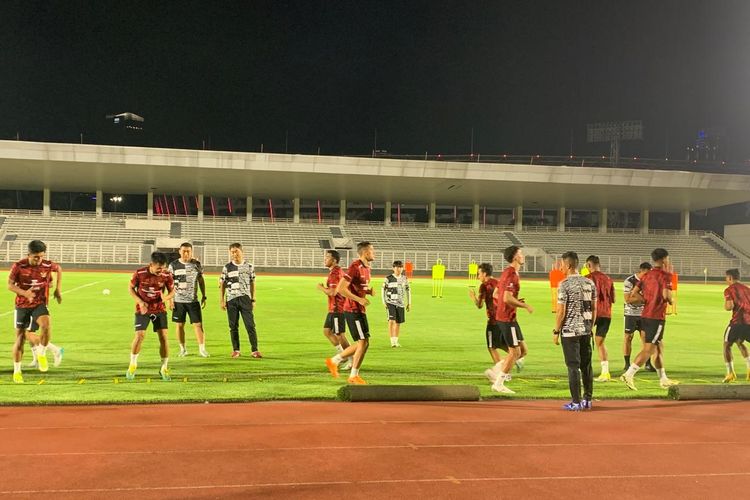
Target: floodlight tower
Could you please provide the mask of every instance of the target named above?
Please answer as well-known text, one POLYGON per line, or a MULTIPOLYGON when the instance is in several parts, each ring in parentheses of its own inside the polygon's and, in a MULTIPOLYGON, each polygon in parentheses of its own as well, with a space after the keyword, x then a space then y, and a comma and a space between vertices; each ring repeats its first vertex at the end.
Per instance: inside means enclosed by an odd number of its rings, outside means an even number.
POLYGON ((604 122, 587 124, 587 143, 593 143, 610 142, 610 162, 611 166, 618 166, 620 157, 620 143, 624 140, 642 140, 643 136, 643 132, 642 121, 637 120, 632 121, 610 122, 604 122))

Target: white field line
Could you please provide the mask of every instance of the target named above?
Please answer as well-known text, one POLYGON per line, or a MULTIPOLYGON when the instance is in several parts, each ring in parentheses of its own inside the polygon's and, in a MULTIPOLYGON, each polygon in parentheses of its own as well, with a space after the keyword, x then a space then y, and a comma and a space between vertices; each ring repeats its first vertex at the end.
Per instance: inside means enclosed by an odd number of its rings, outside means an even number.
MULTIPOLYGON (((61 295, 65 295, 65 294, 95 285, 103 282, 107 280, 101 280, 94 282, 85 284, 65 291, 63 291, 61 295)), ((8 315, 13 314, 14 310, 10 310, 12 311, 7 311, 3 313, 0 313, 0 317, 3 317, 8 315)))

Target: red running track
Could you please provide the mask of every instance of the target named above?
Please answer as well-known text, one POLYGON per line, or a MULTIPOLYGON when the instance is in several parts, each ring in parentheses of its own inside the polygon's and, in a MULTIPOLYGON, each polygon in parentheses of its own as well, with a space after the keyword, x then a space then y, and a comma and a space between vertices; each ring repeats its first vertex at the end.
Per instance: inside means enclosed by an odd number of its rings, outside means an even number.
POLYGON ((750 448, 747 431, 750 420, 750 402, 600 401, 592 412, 574 414, 559 410, 561 403, 545 400, 468 403, 375 403, 277 402, 238 404, 58 407, 0 407, 0 498, 318 498, 323 499, 482 498, 660 498, 749 498, 750 448))

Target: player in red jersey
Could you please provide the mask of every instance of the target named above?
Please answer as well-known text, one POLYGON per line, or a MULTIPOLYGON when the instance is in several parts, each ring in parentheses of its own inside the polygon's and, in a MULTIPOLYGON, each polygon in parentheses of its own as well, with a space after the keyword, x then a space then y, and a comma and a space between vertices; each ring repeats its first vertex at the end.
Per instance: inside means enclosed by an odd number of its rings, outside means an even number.
POLYGON ((615 296, 614 285, 612 279, 600 270, 600 260, 598 256, 594 255, 590 255, 586 261, 586 266, 589 271, 587 278, 594 282, 597 294, 596 301, 596 312, 595 333, 594 337, 600 360, 601 368, 600 376, 594 380, 601 382, 608 382, 611 378, 608 363, 608 352, 604 344, 611 322, 611 314, 612 306, 615 302, 615 296))
POLYGON ((737 378, 734 368, 731 347, 736 344, 747 364, 747 380, 750 380, 750 354, 742 341, 750 341, 750 288, 740 282, 740 273, 738 269, 728 269, 725 274, 725 279, 728 286, 724 291, 725 305, 725 310, 733 312, 730 322, 725 331, 723 349, 727 372, 723 382, 734 382, 737 378))
POLYGON ((345 274, 341 277, 336 292, 347 299, 344 308, 346 321, 353 339, 354 343, 332 358, 326 359, 326 364, 333 377, 338 378, 338 365, 347 357, 353 355, 353 363, 347 383, 362 385, 367 383, 359 375, 359 371, 369 346, 369 330, 365 307, 370 303, 365 295, 373 295, 373 291, 370 286, 371 271, 370 266, 375 257, 375 250, 370 242, 364 241, 357 244, 358 258, 353 261, 345 274))
MULTIPOLYGON (((497 288, 498 280, 492 276, 493 270, 493 266, 488 263, 483 263, 478 266, 477 277, 480 283, 478 296, 472 286, 469 290, 469 296, 475 306, 480 309, 484 306, 487 314, 487 325, 485 331, 486 342, 488 351, 493 361, 493 366, 483 372, 490 382, 494 383, 502 368, 503 359, 497 349, 508 352, 508 347, 504 340, 498 324, 495 318, 495 303, 493 297, 494 290, 497 288)), ((521 347, 525 351, 525 343, 521 343, 521 347)))
POLYGON ((511 368, 517 362, 521 362, 527 351, 521 330, 516 320, 516 309, 521 308, 526 309, 529 313, 533 313, 533 308, 518 296, 520 289, 519 270, 526 261, 521 248, 515 245, 504 249, 504 258, 510 264, 505 269, 498 280, 498 284, 493 293, 495 304, 495 318, 504 340, 508 348, 508 355, 503 362, 502 366, 496 380, 492 386, 492 390, 499 392, 511 394, 515 392, 504 385, 511 368))
POLYGON ((51 274, 56 272, 56 283, 53 295, 58 304, 62 302, 61 291, 61 267, 56 263, 45 259, 46 246, 41 240, 33 240, 28 245, 28 257, 13 264, 8 279, 8 289, 15 294, 15 340, 13 348, 13 358, 14 362, 13 381, 17 383, 24 383, 21 367, 25 341, 29 332, 34 333, 28 336, 29 340, 35 347, 39 371, 48 372, 47 350, 50 340, 50 315, 47 306, 49 298, 49 289, 52 278, 51 274), (39 329, 39 336, 35 333, 39 329))
MULTIPOLYGON (((340 259, 340 255, 338 251, 334 250, 327 250, 324 259, 324 264, 329 270, 329 272, 326 283, 317 285, 318 289, 328 297, 328 313, 324 322, 323 331, 325 336, 335 348, 338 355, 350 346, 345 336, 346 330, 344 311, 345 298, 337 293, 336 289, 344 273, 339 265, 340 259)), ((344 361, 341 369, 351 369, 351 357, 347 357, 344 361)))
POLYGON ((642 299, 643 305, 641 316, 641 327, 645 334, 643 347, 629 368, 620 378, 630 390, 637 390, 634 384, 634 377, 636 373, 649 357, 655 354, 654 364, 660 379, 660 386, 665 389, 677 383, 667 377, 661 353, 667 305, 672 303, 672 278, 668 251, 662 248, 657 248, 650 254, 654 263, 653 268, 644 275, 639 283, 633 287, 628 300, 632 303, 636 303, 642 299))
POLYGON ((175 293, 172 275, 167 270, 168 260, 166 254, 154 251, 151 255, 151 261, 149 265, 139 269, 134 273, 130 281, 129 292, 136 304, 135 319, 135 335, 132 344, 130 364, 126 373, 126 377, 129 381, 134 379, 137 366, 137 361, 148 325, 152 323, 154 332, 158 334, 160 345, 161 366, 159 373, 162 379, 166 381, 171 380, 168 367, 168 324, 165 303, 171 301, 175 293), (165 289, 167 294, 163 295, 165 289))

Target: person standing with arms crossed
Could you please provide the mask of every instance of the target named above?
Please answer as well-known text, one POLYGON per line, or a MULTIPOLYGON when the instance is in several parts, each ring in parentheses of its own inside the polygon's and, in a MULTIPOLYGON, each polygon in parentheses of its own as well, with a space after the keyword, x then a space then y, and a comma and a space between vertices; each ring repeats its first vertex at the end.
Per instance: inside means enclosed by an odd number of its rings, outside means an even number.
POLYGON ((569 411, 578 411, 592 408, 593 389, 592 350, 591 342, 592 328, 596 320, 597 303, 597 292, 595 282, 588 278, 579 275, 577 269, 579 261, 576 252, 567 252, 562 255, 563 267, 566 277, 559 285, 558 292, 555 328, 553 330, 553 344, 559 345, 561 336, 563 352, 568 372, 569 388, 571 395, 571 402, 562 407, 569 411), (581 380, 583 384, 583 398, 581 398, 581 380))
POLYGON ((185 345, 185 320, 188 315, 194 329, 199 348, 199 355, 205 358, 209 357, 205 344, 205 334, 202 322, 202 311, 206 303, 206 290, 201 263, 193 257, 192 243, 186 242, 179 247, 180 258, 171 262, 168 269, 175 282, 175 293, 174 300, 170 302, 169 306, 172 311, 172 321, 176 323, 177 336, 180 347, 179 357, 183 357, 189 355, 185 345), (200 288, 202 299, 198 302, 196 284, 200 288))
POLYGON ((254 319, 254 309, 256 300, 255 274, 253 265, 245 261, 241 243, 232 243, 229 247, 230 262, 224 265, 220 277, 220 307, 227 312, 230 334, 233 350, 231 358, 240 358, 239 321, 241 315, 251 346, 251 357, 256 358, 263 358, 258 349, 258 342, 254 319))
POLYGON ((634 376, 649 357, 656 354, 655 367, 660 379, 660 387, 665 388, 678 384, 667 377, 661 354, 665 325, 666 308, 672 301, 671 292, 672 280, 671 273, 667 270, 671 268, 668 251, 660 247, 651 252, 653 263, 653 268, 645 274, 639 283, 632 290, 628 299, 631 303, 642 300, 644 305, 641 316, 641 323, 645 336, 645 342, 642 349, 636 357, 634 362, 620 378, 626 384, 627 388, 635 391, 634 376))

